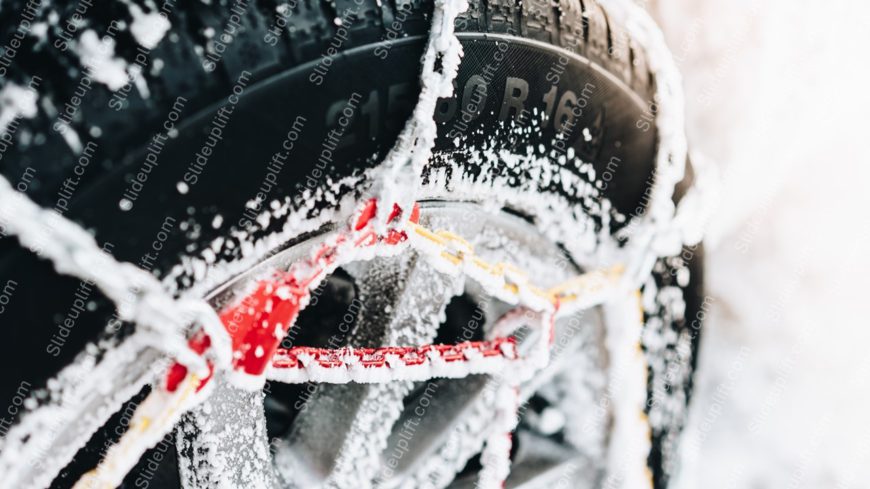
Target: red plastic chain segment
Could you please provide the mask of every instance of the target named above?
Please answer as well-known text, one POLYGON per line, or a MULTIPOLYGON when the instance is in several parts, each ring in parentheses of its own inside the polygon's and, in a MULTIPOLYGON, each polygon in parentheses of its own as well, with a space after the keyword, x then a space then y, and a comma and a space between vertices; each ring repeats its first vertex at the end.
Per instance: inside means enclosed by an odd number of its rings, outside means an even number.
POLYGON ((258 376, 264 372, 278 346, 295 320, 309 294, 308 287, 297 285, 294 277, 286 277, 280 280, 261 282, 255 291, 238 304, 225 310, 220 316, 232 339, 234 368, 250 375, 258 376))
POLYGON ((357 364, 362 365, 367 368, 394 368, 398 366, 416 366, 425 363, 429 358, 436 357, 446 362, 461 362, 470 360, 469 354, 479 355, 486 358, 501 357, 510 360, 519 359, 515 346, 515 339, 510 337, 486 341, 466 342, 450 345, 428 345, 417 347, 398 347, 360 348, 346 347, 334 349, 307 347, 296 347, 288 349, 277 349, 271 366, 281 369, 297 369, 306 367, 300 358, 304 357, 324 368, 347 368, 357 364), (400 363, 390 364, 390 358, 400 363))
POLYGON ((366 204, 361 211, 359 216, 354 226, 354 230, 358 231, 362 230, 377 213, 377 199, 371 198, 366 204))

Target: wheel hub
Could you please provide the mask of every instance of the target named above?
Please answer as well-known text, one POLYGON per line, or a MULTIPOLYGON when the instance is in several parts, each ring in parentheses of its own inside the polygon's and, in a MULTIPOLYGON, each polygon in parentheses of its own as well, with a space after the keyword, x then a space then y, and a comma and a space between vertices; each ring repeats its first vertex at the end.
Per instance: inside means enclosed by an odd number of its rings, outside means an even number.
MULTIPOLYGON (((465 472, 461 470, 493 433, 492 417, 499 410, 499 381, 483 373, 497 373, 536 343, 535 330, 524 324, 511 337, 495 336, 514 305, 491 297, 482 285, 439 269, 416 250, 407 249, 394 256, 350 263, 328 283, 351 280, 355 293, 346 294, 344 311, 354 316, 344 335, 329 323, 318 326, 333 332, 322 345, 304 345, 286 337, 267 377, 298 382, 315 379, 330 382, 289 391, 269 384, 270 393, 248 392, 220 381, 213 396, 189 415, 183 428, 182 454, 190 454, 182 464, 187 486, 207 484, 201 475, 268 487, 443 487, 460 472, 459 479, 475 479, 473 460, 465 472), (280 416, 291 417, 293 426, 270 430, 280 416), (197 471, 204 463, 219 470, 197 471), (429 345, 437 339, 445 341, 443 346, 429 345), (468 360, 478 363, 469 373, 468 360)), ((576 275, 578 270, 564 253, 521 218, 503 212, 491 213, 472 203, 424 202, 421 206, 420 226, 457 236, 473 236, 469 243, 479 259, 491 263, 510 263, 529 272, 529 281, 549 288, 576 275)), ((566 382, 564 370, 583 359, 590 368, 590 379, 601 376, 607 364, 599 349, 602 330, 599 315, 578 313, 561 319, 555 326, 559 344, 567 344, 550 367, 521 386, 520 397, 528 401, 545 386, 566 382)), ((522 420, 516 439, 523 444, 550 445, 552 458, 522 467, 518 481, 540 481, 582 465, 588 469, 593 463, 576 447, 539 433, 541 413, 565 419, 564 393, 552 386, 522 420)), ((296 261, 330 238, 320 235, 292 246, 216 290, 211 297, 217 302, 246 289, 269 268, 296 261)), ((299 322, 313 327, 307 315, 320 313, 316 305, 300 315, 299 322)), ((323 291, 338 290, 328 284, 323 291)))

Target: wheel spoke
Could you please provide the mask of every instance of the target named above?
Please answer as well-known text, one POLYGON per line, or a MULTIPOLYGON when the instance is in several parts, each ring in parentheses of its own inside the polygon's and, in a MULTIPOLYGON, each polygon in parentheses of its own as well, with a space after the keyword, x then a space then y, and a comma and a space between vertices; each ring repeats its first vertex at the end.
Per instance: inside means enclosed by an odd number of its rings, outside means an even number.
MULTIPOLYGON (((446 488, 471 457, 480 452, 492 420, 492 413, 495 406, 494 396, 485 394, 494 392, 497 383, 489 377, 476 376, 456 381, 446 381, 438 402, 434 401, 427 416, 429 431, 441 435, 438 439, 404 463, 410 465, 399 479, 383 485, 384 487, 408 489, 437 489, 446 488), (446 412, 457 415, 441 426, 436 423, 440 417, 433 416, 448 399, 455 388, 457 396, 471 394, 468 398, 461 399, 459 404, 445 407, 446 412)), ((399 445, 397 435, 394 439, 394 445, 385 452, 392 453, 399 445)))
POLYGON ((484 422, 467 427, 468 420, 479 414, 481 403, 487 404, 481 397, 491 380, 488 376, 477 375, 461 379, 436 379, 422 384, 395 424, 388 440, 388 446, 383 452, 377 479, 381 487, 394 487, 402 480, 432 469, 444 469, 432 482, 437 480, 445 482, 431 487, 443 487, 472 455, 480 449, 480 445, 463 447, 461 451, 450 449, 451 443, 455 446, 460 440, 456 433, 469 431, 473 428, 483 429, 484 422))
MULTIPOLYGON (((590 489, 598 486, 598 477, 594 476, 596 469, 589 459, 575 451, 546 437, 521 430, 516 436, 519 447, 511 468, 511 473, 505 484, 505 489, 545 489, 553 487, 570 487, 576 489, 590 489)), ((449 489, 471 489, 477 486, 477 476, 471 474, 455 481, 449 485, 449 489)))
POLYGON ((179 444, 181 479, 185 488, 217 487, 227 483, 232 487, 261 488, 280 488, 273 468, 266 428, 263 404, 264 395, 262 391, 251 392, 233 386, 224 379, 216 379, 214 391, 208 399, 185 416, 177 429, 179 444))

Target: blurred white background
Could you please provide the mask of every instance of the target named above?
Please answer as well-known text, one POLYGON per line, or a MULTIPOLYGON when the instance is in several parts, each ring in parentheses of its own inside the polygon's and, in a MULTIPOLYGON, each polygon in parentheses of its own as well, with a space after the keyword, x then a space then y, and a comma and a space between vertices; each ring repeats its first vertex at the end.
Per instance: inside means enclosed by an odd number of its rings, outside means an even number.
POLYGON ((797 488, 870 488, 870 215, 870 13, 870 3, 858 1, 714 0, 657 0, 647 5, 661 24, 685 78, 690 146, 714 160, 723 176, 723 199, 710 226, 707 262, 708 293, 715 301, 702 343, 696 397, 684 443, 679 489, 712 488, 797 488))

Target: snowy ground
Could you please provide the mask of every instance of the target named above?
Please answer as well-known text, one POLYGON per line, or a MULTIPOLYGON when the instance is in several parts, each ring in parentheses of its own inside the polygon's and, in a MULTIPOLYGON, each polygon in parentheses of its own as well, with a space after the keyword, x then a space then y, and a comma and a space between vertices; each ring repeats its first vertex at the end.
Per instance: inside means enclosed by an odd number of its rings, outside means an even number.
POLYGON ((870 219, 865 208, 870 171, 870 153, 866 150, 870 97, 866 88, 870 65, 870 5, 863 2, 665 0, 651 3, 685 76, 691 146, 714 159, 724 176, 723 202, 710 230, 711 242, 708 253, 708 292, 715 300, 702 348, 697 395, 685 444, 679 488, 870 488, 870 315, 864 311, 870 267, 870 219))

